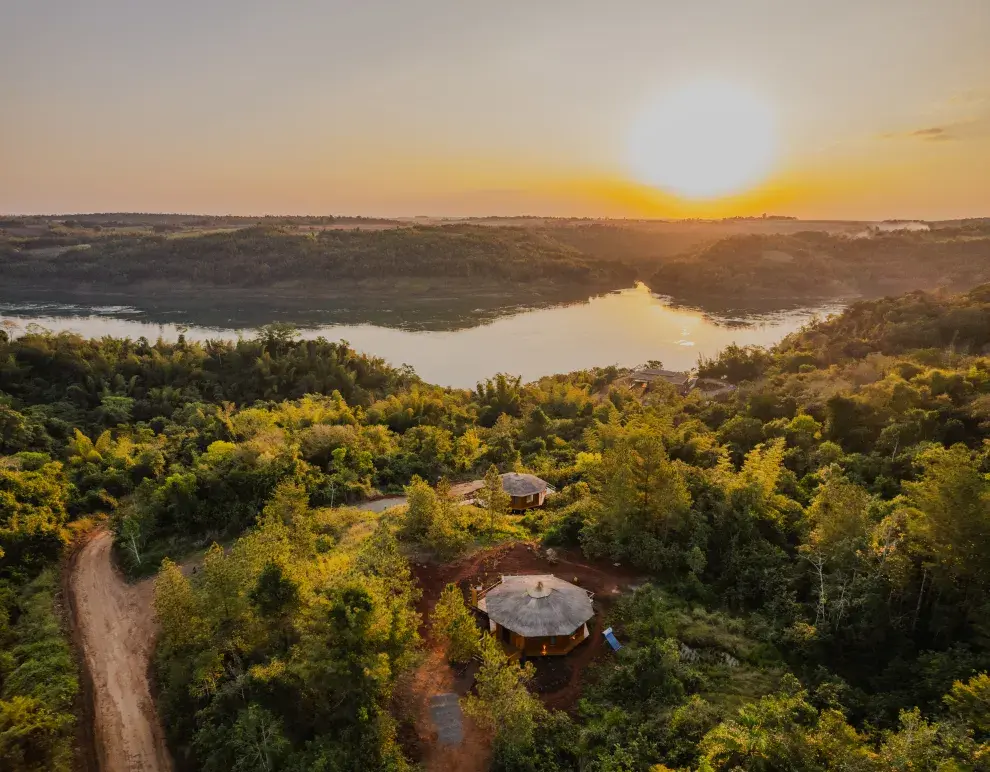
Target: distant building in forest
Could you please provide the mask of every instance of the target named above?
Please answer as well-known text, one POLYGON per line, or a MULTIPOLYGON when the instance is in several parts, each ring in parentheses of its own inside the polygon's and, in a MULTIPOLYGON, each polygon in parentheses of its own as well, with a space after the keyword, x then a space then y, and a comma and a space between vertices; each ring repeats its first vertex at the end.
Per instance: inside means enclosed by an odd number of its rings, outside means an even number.
POLYGON ((546 494, 552 490, 548 483, 535 475, 511 472, 501 475, 503 490, 510 495, 510 509, 519 511, 542 506, 545 502, 546 494))
MULTIPOLYGON (((553 493, 554 489, 545 481, 535 475, 513 472, 501 474, 502 488, 510 497, 509 509, 516 511, 522 511, 544 505, 547 493, 553 493)), ((479 479, 468 482, 452 485, 450 489, 451 497, 465 503, 473 503, 477 494, 484 486, 484 481, 479 479)))
POLYGON ((702 378, 691 372, 670 371, 654 368, 640 368, 628 376, 628 383, 633 388, 641 388, 644 392, 649 390, 655 384, 660 382, 670 384, 682 395, 686 395, 692 392, 699 394, 703 399, 716 399, 732 393, 736 390, 735 386, 724 381, 711 378, 702 378))
POLYGON ((681 393, 685 393, 689 389, 690 373, 666 370, 655 368, 642 368, 633 372, 631 376, 632 386, 647 389, 657 382, 665 382, 677 388, 681 393))

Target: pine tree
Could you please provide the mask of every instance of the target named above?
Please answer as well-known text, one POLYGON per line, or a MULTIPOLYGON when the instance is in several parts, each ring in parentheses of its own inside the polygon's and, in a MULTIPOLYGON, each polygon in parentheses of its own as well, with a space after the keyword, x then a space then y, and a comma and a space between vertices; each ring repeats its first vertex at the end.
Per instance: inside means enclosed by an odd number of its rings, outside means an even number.
POLYGON ((473 616, 465 604, 462 593, 456 585, 448 584, 440 596, 431 616, 433 635, 444 641, 448 662, 461 663, 469 661, 479 650, 479 632, 473 616))
POLYGON ((533 743, 534 732, 537 722, 545 718, 547 713, 540 700, 529 692, 525 684, 535 676, 535 669, 531 662, 522 667, 508 660, 502 647, 494 637, 486 634, 481 638, 479 647, 482 665, 476 677, 476 694, 469 695, 463 702, 463 710, 481 725, 495 732, 496 743, 519 747, 527 747, 533 743))
POLYGON ((496 466, 492 463, 486 473, 484 480, 484 486, 478 491, 477 498, 478 503, 488 511, 489 531, 489 538, 493 535, 496 525, 508 514, 510 499, 509 495, 504 492, 501 476, 496 466))

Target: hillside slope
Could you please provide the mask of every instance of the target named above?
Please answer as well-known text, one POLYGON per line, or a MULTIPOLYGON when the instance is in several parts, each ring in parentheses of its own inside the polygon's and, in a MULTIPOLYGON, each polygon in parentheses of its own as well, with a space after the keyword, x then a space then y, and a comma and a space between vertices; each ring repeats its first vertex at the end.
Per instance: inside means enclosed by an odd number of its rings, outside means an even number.
POLYGON ((522 285, 539 282, 615 287, 629 284, 633 271, 616 261, 590 257, 547 236, 520 228, 486 228, 475 226, 422 227, 375 230, 326 230, 301 234, 278 226, 259 226, 176 239, 165 236, 117 237, 96 240, 86 249, 59 254, 8 245, 0 255, 0 264, 8 281, 54 283, 67 286, 101 282, 119 287, 165 282, 232 287, 262 287, 277 283, 317 283, 411 278, 475 279, 522 285))
POLYGON ((990 233, 968 234, 949 229, 922 233, 891 233, 868 238, 852 238, 815 232, 786 235, 759 235, 732 237, 661 262, 647 282, 655 291, 692 302, 703 302, 707 299, 766 299, 799 300, 880 295, 940 287, 963 291, 990 279, 990 233))

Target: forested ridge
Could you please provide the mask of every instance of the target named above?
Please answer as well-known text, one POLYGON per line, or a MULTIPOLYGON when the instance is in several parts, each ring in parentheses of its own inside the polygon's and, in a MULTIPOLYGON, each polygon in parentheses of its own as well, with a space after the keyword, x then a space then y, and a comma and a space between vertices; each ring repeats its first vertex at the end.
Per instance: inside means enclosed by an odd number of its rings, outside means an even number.
POLYGON ((464 708, 491 737, 491 769, 535 771, 712 770, 982 770, 990 768, 990 476, 990 287, 963 295, 914 294, 855 304, 840 316, 812 323, 771 350, 731 346, 699 369, 741 387, 720 401, 658 388, 644 396, 622 387, 622 370, 608 368, 548 377, 529 385, 500 375, 470 391, 439 388, 337 342, 296 340, 290 328, 273 326, 240 343, 95 339, 40 333, 0 342, 0 759, 12 770, 69 769, 78 677, 57 618, 57 560, 83 521, 108 519, 122 567, 134 576, 158 571, 155 605, 162 627, 155 664, 159 708, 179 770, 399 770, 413 768, 423 751, 414 740, 410 676, 421 660, 421 622, 445 638, 451 661, 478 655, 484 663, 464 708), (569 712, 549 710, 526 686, 532 671, 509 663, 466 619, 459 588, 446 590, 431 620, 419 618, 416 564, 445 563, 478 548, 523 538, 582 551, 586 560, 619 563, 643 575, 641 586, 607 607, 607 620, 624 646, 585 673, 580 702, 569 712), (558 488, 546 507, 521 517, 507 514, 495 470, 535 472, 558 488), (486 477, 485 507, 456 506, 445 493, 450 481, 486 477), (409 504, 377 514, 346 506, 379 493, 406 491, 409 504), (197 573, 184 576, 176 564, 194 550, 206 551, 197 573))
POLYGON ((990 280, 990 231, 985 224, 917 232, 898 231, 850 237, 810 231, 796 234, 748 235, 730 237, 686 251, 677 256, 662 260, 649 278, 643 279, 656 291, 695 303, 713 299, 807 299, 862 296, 873 297, 916 289, 931 290, 941 286, 957 291, 966 290, 990 280))
POLYGON ((225 287, 263 287, 279 282, 381 281, 414 277, 492 280, 509 284, 544 282, 572 283, 615 288, 631 284, 634 272, 618 261, 592 257, 540 233, 522 228, 468 226, 424 226, 367 230, 354 229, 299 232, 277 223, 173 238, 163 234, 128 235, 66 236, 61 245, 69 247, 85 241, 89 247, 66 252, 32 249, 36 240, 0 240, 0 267, 9 281, 48 282, 66 286, 82 282, 126 286, 150 282, 170 282, 225 287))
POLYGON ((641 280, 661 295, 705 307, 779 307, 838 298, 876 297, 916 290, 965 291, 990 280, 990 228, 981 220, 939 223, 931 230, 882 232, 864 223, 809 223, 804 231, 799 221, 648 222, 540 220, 522 224, 415 224, 360 218, 264 218, 251 225, 249 219, 158 215, 82 215, 65 220, 0 221, 0 268, 6 281, 5 299, 39 299, 73 302, 115 298, 141 304, 161 296, 177 301, 222 290, 224 298, 266 298, 274 307, 324 291, 331 307, 389 291, 391 304, 434 298, 502 295, 494 304, 509 308, 524 303, 569 302, 593 293, 621 289, 641 280))

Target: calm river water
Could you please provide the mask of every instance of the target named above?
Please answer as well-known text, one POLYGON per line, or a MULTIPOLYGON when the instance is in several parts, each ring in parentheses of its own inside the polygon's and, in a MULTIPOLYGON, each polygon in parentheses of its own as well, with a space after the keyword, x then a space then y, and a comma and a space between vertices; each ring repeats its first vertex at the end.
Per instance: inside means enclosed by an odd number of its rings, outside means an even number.
MULTIPOLYGON (((449 386, 470 388, 498 371, 522 376, 525 382, 545 375, 613 364, 632 367, 653 359, 661 360, 667 369, 686 370, 695 366, 700 355, 711 356, 730 343, 772 345, 813 318, 842 310, 839 304, 765 314, 725 317, 677 307, 641 286, 597 297, 585 303, 521 312, 472 328, 447 331, 412 331, 369 325, 330 325, 301 329, 304 338, 344 339, 360 351, 382 357, 396 365, 410 364, 425 381, 449 386)), ((174 340, 181 331, 190 339, 251 337, 254 331, 156 323, 135 320, 133 309, 68 307, 32 313, 31 308, 0 305, 0 324, 17 336, 33 323, 53 331, 72 331, 88 337, 106 336, 174 340)))

